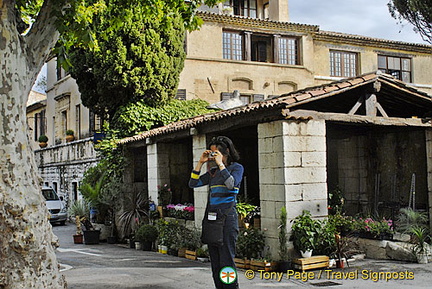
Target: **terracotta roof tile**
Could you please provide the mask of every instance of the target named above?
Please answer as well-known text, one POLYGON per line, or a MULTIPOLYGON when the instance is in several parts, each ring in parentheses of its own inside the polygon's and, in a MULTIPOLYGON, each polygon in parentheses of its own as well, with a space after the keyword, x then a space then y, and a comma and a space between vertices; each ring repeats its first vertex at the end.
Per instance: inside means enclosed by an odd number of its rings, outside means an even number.
POLYGON ((317 90, 312 90, 308 92, 313 96, 313 97, 327 93, 326 92, 324 88, 323 89, 317 90))
POLYGON ((245 106, 223 111, 218 111, 183 120, 142 133, 142 134, 120 140, 120 143, 126 143, 145 140, 146 138, 191 128, 201 124, 210 122, 232 116, 237 116, 254 111, 264 110, 281 107, 279 108, 295 107, 296 105, 313 98, 312 96, 324 96, 337 94, 337 90, 346 91, 342 88, 353 86, 352 84, 362 83, 366 84, 372 82, 376 79, 383 82, 390 82, 400 87, 409 88, 409 90, 417 94, 425 97, 432 98, 428 94, 417 90, 406 85, 406 84, 395 79, 390 75, 378 73, 371 73, 366 75, 362 75, 354 78, 344 80, 339 82, 335 82, 325 85, 303 89, 302 91, 297 91, 277 97, 249 104, 245 106))
POLYGON ((349 87, 352 85, 348 82, 347 81, 339 83, 338 83, 335 85, 339 88, 344 88, 349 87))
POLYGON ((323 89, 327 92, 329 92, 334 91, 340 89, 336 86, 328 86, 330 87, 326 87, 323 89))
POLYGON ((361 78, 355 78, 348 81, 348 82, 352 84, 353 85, 355 85, 363 82, 365 81, 361 78))
POLYGON ((298 102, 300 102, 301 101, 312 97, 312 95, 308 93, 304 93, 299 95, 294 96, 295 100, 298 102))

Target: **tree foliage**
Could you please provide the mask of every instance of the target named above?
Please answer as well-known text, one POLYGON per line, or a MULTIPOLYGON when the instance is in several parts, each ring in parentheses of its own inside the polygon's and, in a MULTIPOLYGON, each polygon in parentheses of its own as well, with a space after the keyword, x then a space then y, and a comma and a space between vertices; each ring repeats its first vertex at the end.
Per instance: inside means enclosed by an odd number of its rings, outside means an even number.
POLYGON ((180 120, 214 111, 206 108, 208 104, 205 100, 196 99, 186 101, 176 100, 172 100, 167 104, 161 107, 154 108, 149 106, 143 101, 139 101, 136 103, 131 103, 121 108, 117 113, 114 119, 114 125, 121 133, 121 137, 133 135, 180 120))
POLYGON ((70 55, 71 69, 71 74, 77 81, 81 94, 83 104, 102 116, 105 112, 111 117, 123 105, 140 100, 151 106, 164 105, 169 98, 175 95, 183 65, 185 56, 183 44, 187 24, 181 11, 184 5, 183 1, 153 1, 154 6, 150 13, 152 17, 146 16, 147 4, 139 5, 133 4, 120 12, 129 15, 117 30, 112 29, 112 15, 118 15, 119 11, 107 9, 100 13, 94 15, 92 22, 99 29, 93 34, 97 49, 86 47, 73 47, 70 55))
POLYGON ((432 4, 431 0, 390 0, 388 5, 391 15, 395 18, 400 20, 404 19, 406 20, 415 26, 415 31, 419 33, 424 40, 432 44, 432 4))

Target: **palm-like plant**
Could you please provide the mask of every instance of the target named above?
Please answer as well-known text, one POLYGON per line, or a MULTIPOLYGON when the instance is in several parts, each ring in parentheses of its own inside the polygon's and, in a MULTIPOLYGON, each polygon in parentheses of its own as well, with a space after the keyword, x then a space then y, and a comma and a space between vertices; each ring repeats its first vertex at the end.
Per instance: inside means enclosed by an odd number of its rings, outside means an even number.
POLYGON ((413 209, 409 208, 404 208, 400 209, 400 214, 398 215, 396 224, 397 224, 396 230, 402 233, 412 234, 412 229, 414 226, 417 227, 426 227, 426 225, 428 221, 428 217, 427 213, 415 211, 413 209))
POLYGON ((149 217, 149 201, 144 195, 141 191, 140 193, 133 193, 126 197, 127 202, 125 207, 119 218, 120 228, 120 232, 123 237, 130 236, 138 229, 139 225, 144 219, 149 217))

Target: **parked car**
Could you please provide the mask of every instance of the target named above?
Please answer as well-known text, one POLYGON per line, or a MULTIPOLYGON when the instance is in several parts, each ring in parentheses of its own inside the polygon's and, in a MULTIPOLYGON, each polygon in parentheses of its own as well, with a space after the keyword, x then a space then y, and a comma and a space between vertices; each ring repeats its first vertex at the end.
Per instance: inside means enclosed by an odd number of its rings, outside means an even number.
POLYGON ((67 209, 65 205, 62 200, 59 197, 53 188, 44 186, 43 188, 42 186, 42 193, 46 200, 46 205, 48 209, 50 214, 49 219, 51 223, 55 223, 58 222, 62 225, 65 225, 65 223, 68 217, 67 213, 67 209))

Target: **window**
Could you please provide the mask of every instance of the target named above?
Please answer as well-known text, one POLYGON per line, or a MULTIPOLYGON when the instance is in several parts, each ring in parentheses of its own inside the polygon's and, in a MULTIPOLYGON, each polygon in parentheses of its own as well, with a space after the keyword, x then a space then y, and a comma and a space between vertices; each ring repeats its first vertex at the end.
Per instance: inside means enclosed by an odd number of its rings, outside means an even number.
POLYGON ((272 39, 270 36, 260 35, 252 35, 251 38, 251 47, 252 51, 251 58, 252 61, 267 62, 273 62, 273 58, 272 39))
POLYGON ((98 115, 91 111, 89 113, 89 130, 91 135, 92 135, 96 132, 101 131, 103 127, 103 119, 98 115))
POLYGON ((76 134, 78 137, 79 139, 81 136, 81 113, 80 104, 76 105, 76 134))
POLYGON ((46 127, 45 110, 43 110, 39 113, 36 113, 34 119, 34 134, 35 140, 38 140, 39 136, 47 134, 46 133, 46 127))
POLYGON ((299 64, 298 51, 298 42, 296 38, 281 37, 280 39, 279 37, 279 61, 277 61, 281 64, 297 65, 299 64))
POLYGON ((62 135, 65 135, 67 130, 68 130, 67 117, 67 111, 62 111, 61 114, 61 123, 62 131, 62 135))
POLYGON ((357 67, 357 53, 342 51, 330 51, 330 76, 339 77, 353 77, 357 75, 358 68, 357 67))
POLYGON ((230 8, 234 11, 234 15, 246 16, 249 17, 253 18, 257 18, 257 0, 226 0, 224 4, 224 8, 230 8))
POLYGON ((389 74, 402 81, 407 82, 412 82, 411 75, 411 58, 378 55, 378 69, 383 72, 389 74))
POLYGON ((292 65, 300 65, 300 58, 299 39, 294 37, 282 37, 279 35, 273 35, 248 32, 223 31, 223 59, 254 61, 272 63, 276 63, 292 65))
POLYGON ((240 33, 236 32, 223 32, 223 58, 225 59, 238 60, 242 60, 243 58, 243 51, 242 36, 240 33))

